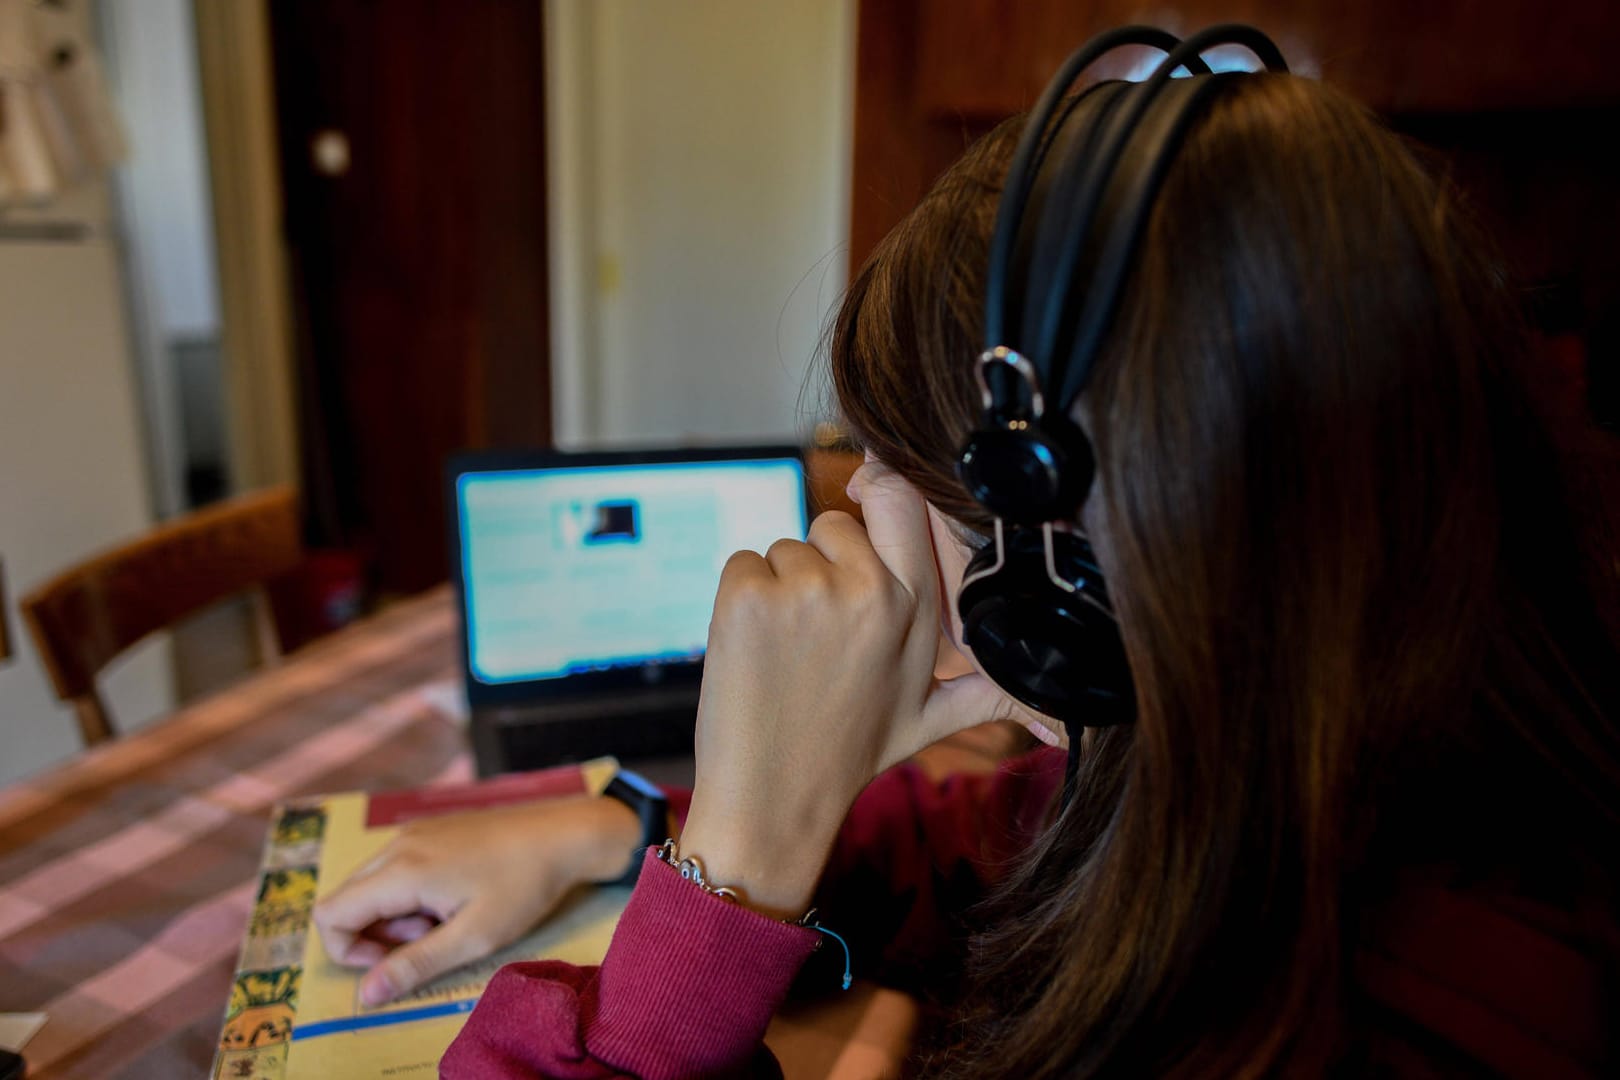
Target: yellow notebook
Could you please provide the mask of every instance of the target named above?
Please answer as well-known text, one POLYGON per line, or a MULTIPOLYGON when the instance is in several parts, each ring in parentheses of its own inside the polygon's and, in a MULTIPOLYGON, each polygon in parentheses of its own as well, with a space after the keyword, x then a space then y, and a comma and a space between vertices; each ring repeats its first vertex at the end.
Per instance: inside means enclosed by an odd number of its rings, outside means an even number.
POLYGON ((358 995, 359 971, 331 964, 308 920, 315 900, 377 854, 408 820, 442 813, 514 804, 580 793, 600 794, 617 770, 616 760, 604 757, 585 763, 469 784, 378 794, 344 793, 276 807, 262 862, 259 887, 231 994, 213 1073, 218 1080, 335 1080, 436 1076, 438 1059, 457 1034, 487 982, 501 965, 517 960, 555 958, 578 964, 597 964, 604 955, 630 889, 608 887, 578 890, 536 931, 500 953, 448 974, 402 999, 377 1008, 361 1006, 358 995))

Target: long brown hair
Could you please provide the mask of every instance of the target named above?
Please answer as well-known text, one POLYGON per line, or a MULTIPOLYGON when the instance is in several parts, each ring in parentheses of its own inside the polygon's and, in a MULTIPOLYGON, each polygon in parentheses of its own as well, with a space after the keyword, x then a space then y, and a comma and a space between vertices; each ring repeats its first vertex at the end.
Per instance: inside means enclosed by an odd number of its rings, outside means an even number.
MULTIPOLYGON (((1199 122, 1169 173, 1137 255, 1098 371, 1077 406, 1098 454, 1104 561, 1137 687, 1139 722, 1087 742, 1077 796, 1003 888, 972 973, 975 990, 934 1069, 953 1076, 1236 1075, 1325 1068, 1354 1050, 1356 1021, 1349 960, 1364 917, 1415 866, 1457 873, 1599 874, 1620 830, 1617 736, 1616 550, 1532 403, 1525 343, 1510 296, 1442 183, 1368 113, 1326 85, 1269 74, 1240 80, 1199 122)), ((972 147, 858 272, 832 329, 830 355, 838 402, 857 437, 968 529, 988 522, 953 476, 954 455, 977 415, 971 369, 979 350, 986 247, 1017 120, 972 147)))

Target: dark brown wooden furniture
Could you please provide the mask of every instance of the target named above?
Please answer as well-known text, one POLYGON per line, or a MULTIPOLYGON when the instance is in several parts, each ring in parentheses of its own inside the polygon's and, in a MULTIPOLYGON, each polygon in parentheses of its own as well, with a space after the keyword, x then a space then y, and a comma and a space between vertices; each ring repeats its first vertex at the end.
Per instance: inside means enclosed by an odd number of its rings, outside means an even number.
POLYGON ((6 612, 5 603, 5 587, 3 569, 3 563, 0 563, 0 660, 6 660, 10 658, 12 652, 9 635, 9 618, 6 612))
POLYGON ((860 507, 849 498, 845 490, 854 472, 862 464, 863 455, 856 451, 816 447, 807 452, 807 475, 813 513, 834 509, 846 511, 861 520, 860 507))
MULTIPOLYGON (((1326 0, 1187 0, 1147 10, 1133 0, 1102 0, 1085 5, 1059 0, 959 0, 944 4, 913 0, 863 0, 859 7, 850 262, 854 269, 971 141, 1005 118, 1030 107, 1061 60, 1092 34, 1127 23, 1150 22, 1183 34, 1221 21, 1250 21, 1272 35, 1296 68, 1340 87, 1388 117, 1505 116, 1573 110, 1595 116, 1620 105, 1620 74, 1596 42, 1611 41, 1620 30, 1620 5, 1601 3, 1546 4, 1528 0, 1416 5, 1389 0, 1344 4, 1326 0)), ((1123 77, 1158 54, 1125 50, 1097 70, 1098 77, 1123 77)))
MULTIPOLYGON (((1064 55, 1101 29, 1147 21, 1183 34, 1221 21, 1250 21, 1272 35, 1297 70, 1338 86, 1382 114, 1395 129, 1428 145, 1463 190, 1470 211, 1492 235, 1513 281, 1523 287, 1528 317, 1541 335, 1577 337, 1585 355, 1588 404, 1595 417, 1620 429, 1620 357, 1614 346, 1620 318, 1620 173, 1604 134, 1620 124, 1620 71, 1597 44, 1620 34, 1620 3, 1588 2, 1549 5, 1530 0, 1416 4, 1391 0, 1347 4, 1324 0, 1184 0, 1147 9, 1132 0, 1018 0, 951 0, 862 0, 859 6, 849 259, 853 272, 968 144, 1005 118, 1030 107, 1064 55)), ((1126 77, 1158 59, 1156 54, 1123 50, 1095 71, 1096 77, 1126 77)))
POLYGON ((58 697, 74 705, 86 747, 111 739, 116 730, 95 683, 98 674, 118 655, 142 639, 217 601, 251 590, 261 661, 279 656, 280 648, 262 586, 269 580, 295 569, 303 556, 297 496, 291 487, 278 487, 230 500, 163 524, 142 537, 72 567, 25 596, 20 605, 58 697))

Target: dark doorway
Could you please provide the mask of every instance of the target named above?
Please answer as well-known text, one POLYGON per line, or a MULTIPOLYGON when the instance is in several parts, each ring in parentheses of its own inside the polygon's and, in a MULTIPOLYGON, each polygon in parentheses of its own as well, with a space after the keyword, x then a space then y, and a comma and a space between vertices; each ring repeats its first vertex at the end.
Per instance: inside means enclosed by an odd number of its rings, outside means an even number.
POLYGON ((546 445, 550 437, 541 5, 533 0, 278 0, 268 5, 275 53, 276 96, 298 340, 303 471, 311 544, 357 549, 371 559, 375 584, 386 593, 412 592, 444 580, 447 573, 441 472, 446 455, 465 447, 546 445))

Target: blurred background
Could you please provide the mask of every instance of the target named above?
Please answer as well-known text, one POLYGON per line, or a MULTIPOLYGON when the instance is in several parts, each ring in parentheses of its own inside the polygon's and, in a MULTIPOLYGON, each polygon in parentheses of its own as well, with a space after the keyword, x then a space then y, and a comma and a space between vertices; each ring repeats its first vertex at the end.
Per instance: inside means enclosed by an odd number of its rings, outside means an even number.
MULTIPOLYGON (((1171 3, 947 0, 0 0, 0 632, 0 784, 70 754, 79 742, 17 612, 17 598, 77 561, 228 496, 288 483, 298 490, 304 559, 270 588, 281 647, 300 648, 375 606, 446 580, 442 461, 457 448, 804 439, 829 415, 812 363, 824 320, 850 272, 970 140, 1031 103, 1062 56, 1093 32, 1133 20, 1185 31, 1228 18, 1254 22, 1277 38, 1297 68, 1340 85, 1430 148, 1463 185, 1506 255, 1543 348, 1548 385, 1605 424, 1620 420, 1620 155, 1620 75, 1601 49, 1620 36, 1620 5, 1606 3, 1188 0, 1171 3)), ((232 601, 147 640, 104 673, 100 690, 126 729, 234 678, 254 660, 249 607, 232 601)))

